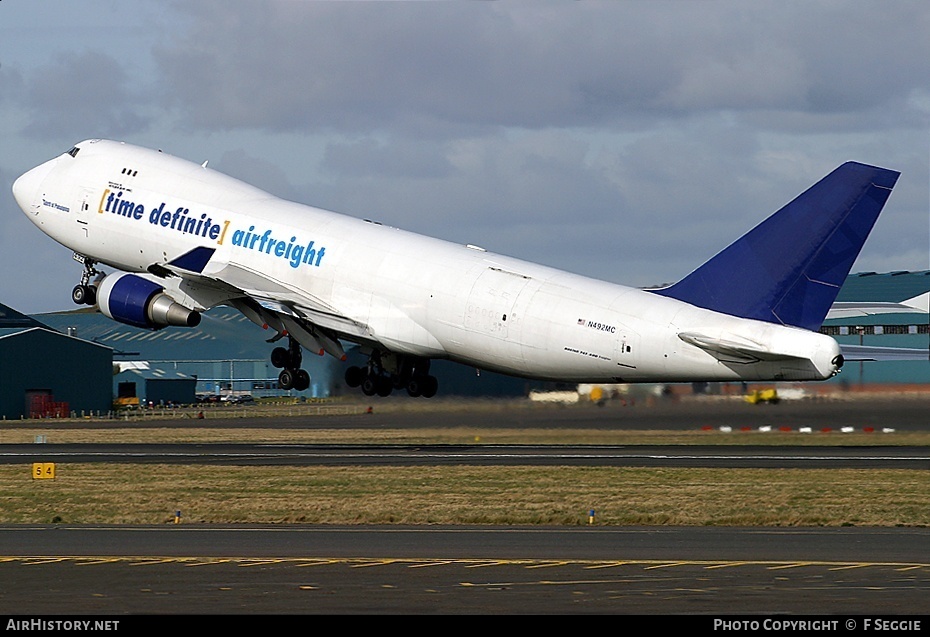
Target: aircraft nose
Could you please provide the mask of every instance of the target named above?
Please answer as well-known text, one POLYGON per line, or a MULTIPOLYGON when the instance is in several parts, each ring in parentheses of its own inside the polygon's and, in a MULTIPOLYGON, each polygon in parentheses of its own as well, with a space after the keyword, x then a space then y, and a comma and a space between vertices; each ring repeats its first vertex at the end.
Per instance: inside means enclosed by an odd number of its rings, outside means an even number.
POLYGON ((25 212, 35 212, 38 207, 38 199, 40 195, 40 188, 42 184, 52 167, 51 162, 47 162, 39 166, 28 171, 15 180, 12 187, 12 191, 15 199, 20 207, 25 212))

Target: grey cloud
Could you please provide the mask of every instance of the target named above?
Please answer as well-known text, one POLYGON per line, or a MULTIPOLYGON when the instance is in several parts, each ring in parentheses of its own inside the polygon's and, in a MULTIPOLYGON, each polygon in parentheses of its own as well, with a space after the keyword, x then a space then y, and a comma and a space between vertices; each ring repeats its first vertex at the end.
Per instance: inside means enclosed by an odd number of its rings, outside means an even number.
POLYGON ((292 200, 298 199, 298 192, 288 180, 286 175, 279 165, 252 156, 242 149, 226 151, 216 163, 209 163, 211 168, 215 167, 224 173, 239 179, 281 198, 292 200))
POLYGON ((442 145, 404 140, 393 140, 389 143, 380 142, 371 137, 351 142, 335 142, 327 145, 322 167, 328 172, 345 177, 368 177, 375 175, 386 177, 401 177, 417 179, 442 177, 449 174, 452 168, 444 154, 442 145))
POLYGON ((21 75, 18 71, 11 69, 0 60, 0 103, 7 101, 15 101, 19 99, 23 89, 24 83, 21 75))
POLYGON ((675 117, 698 110, 725 109, 750 112, 756 109, 845 113, 869 108, 910 91, 926 77, 930 47, 912 23, 927 21, 930 9, 906 2, 890 12, 883 3, 843 2, 812 6, 805 3, 750 5, 729 2, 609 3, 201 3, 190 4, 193 29, 156 47, 156 58, 174 103, 191 126, 219 129, 243 127, 279 130, 371 131, 386 127, 415 129, 430 122, 487 127, 627 126, 638 118, 675 117))
POLYGON ((39 68, 25 82, 23 105, 28 109, 30 120, 23 131, 27 136, 38 139, 83 138, 95 135, 121 137, 144 130, 148 124, 148 119, 143 113, 141 99, 130 91, 128 74, 116 60, 107 54, 89 50, 73 55, 61 55, 51 64, 39 68))

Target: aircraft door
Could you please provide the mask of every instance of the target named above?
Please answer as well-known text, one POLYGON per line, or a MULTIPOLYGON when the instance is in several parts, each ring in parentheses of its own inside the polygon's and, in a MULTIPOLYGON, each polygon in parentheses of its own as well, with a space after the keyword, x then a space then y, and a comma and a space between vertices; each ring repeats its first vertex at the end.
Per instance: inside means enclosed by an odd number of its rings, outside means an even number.
POLYGON ((79 197, 77 211, 75 218, 80 234, 83 238, 88 238, 90 220, 93 209, 93 204, 94 192, 91 188, 79 187, 79 197))

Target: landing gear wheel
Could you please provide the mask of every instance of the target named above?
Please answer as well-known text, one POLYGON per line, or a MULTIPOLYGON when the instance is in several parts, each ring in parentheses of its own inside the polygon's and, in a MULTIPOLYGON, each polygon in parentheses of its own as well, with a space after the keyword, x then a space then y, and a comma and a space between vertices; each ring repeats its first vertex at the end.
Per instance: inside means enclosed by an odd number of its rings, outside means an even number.
POLYGON ((74 303, 79 304, 94 305, 96 302, 96 286, 90 284, 92 277, 99 274, 104 274, 95 268, 96 262, 83 255, 74 252, 73 258, 84 266, 84 271, 81 277, 81 283, 72 290, 72 299, 74 303))
POLYGON ((294 388, 295 382, 295 374, 293 370, 287 369, 283 369, 279 375, 278 382, 279 389, 288 390, 294 388))
POLYGON ((368 396, 373 396, 377 391, 378 384, 377 381, 377 377, 369 375, 362 380, 361 384, 361 388, 364 394, 368 396))
POLYGON ((96 301, 96 293, 94 288, 88 285, 81 284, 74 287, 72 291, 72 300, 75 304, 82 305, 93 305, 96 301))
POLYGON ((415 377, 409 381, 406 388, 408 395, 412 397, 418 397, 422 395, 423 386, 420 378, 415 377))
POLYGON ((438 387, 438 381, 434 376, 426 375, 413 377, 406 386, 407 392, 411 397, 417 397, 421 396, 427 398, 431 398, 437 393, 438 387))
POLYGON ((387 377, 382 377, 377 378, 377 385, 376 390, 377 394, 381 397, 387 397, 392 393, 393 389, 393 383, 391 379, 387 377))
POLYGON ((280 347, 276 347, 271 354, 271 362, 274 367, 279 368, 283 368, 287 367, 290 360, 290 355, 287 349, 280 347))
POLYGON ((421 395, 426 398, 432 398, 437 393, 438 389, 438 379, 433 376, 426 376, 424 380, 423 387, 421 395))
POLYGON ((310 376, 308 372, 302 369, 298 369, 296 373, 294 381, 294 389, 298 391, 303 391, 309 388, 310 384, 310 376))
POLYGON ((345 373, 345 379, 346 385, 352 388, 359 387, 362 383, 364 379, 364 371, 362 368, 355 366, 350 366, 345 373))

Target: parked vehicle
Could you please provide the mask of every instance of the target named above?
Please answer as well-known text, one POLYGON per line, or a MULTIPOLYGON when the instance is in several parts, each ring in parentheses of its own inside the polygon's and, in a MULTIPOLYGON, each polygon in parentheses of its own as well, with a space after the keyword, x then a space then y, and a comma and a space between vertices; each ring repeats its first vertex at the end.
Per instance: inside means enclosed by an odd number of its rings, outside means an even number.
POLYGON ((254 403, 254 397, 248 394, 244 394, 240 395, 230 395, 221 397, 221 402, 224 402, 228 404, 239 404, 254 403))

